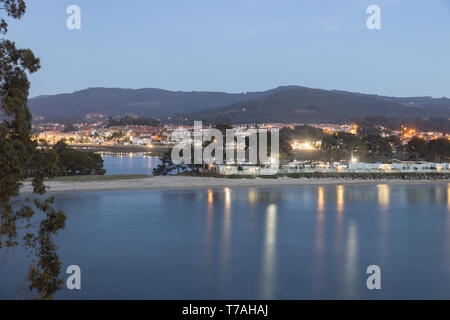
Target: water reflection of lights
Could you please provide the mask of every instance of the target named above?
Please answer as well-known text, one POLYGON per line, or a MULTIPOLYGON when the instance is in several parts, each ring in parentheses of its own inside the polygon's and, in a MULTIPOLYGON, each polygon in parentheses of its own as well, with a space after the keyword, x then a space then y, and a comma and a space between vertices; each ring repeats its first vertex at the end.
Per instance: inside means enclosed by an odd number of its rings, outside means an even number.
POLYGON ((225 208, 228 208, 229 209, 231 205, 231 190, 230 188, 226 188, 224 189, 225 193, 225 208))
POLYGON ((208 228, 210 225, 210 223, 212 219, 213 214, 213 210, 214 194, 212 190, 213 189, 208 189, 208 216, 207 214, 208 220, 208 228))
POLYGON ((449 213, 450 211, 450 184, 448 184, 447 189, 447 206, 449 213))
POLYGON ((445 244, 446 260, 448 261, 450 259, 450 182, 447 186, 447 211, 449 214, 446 215, 446 225, 445 240, 445 244))
POLYGON ((223 219, 222 242, 222 265, 224 269, 224 274, 226 274, 229 266, 230 251, 231 231, 231 188, 224 188, 225 196, 224 215, 223 219))
POLYGON ((323 187, 318 187, 318 193, 317 214, 317 220, 316 224, 317 228, 316 241, 317 248, 318 250, 322 250, 323 244, 323 232, 324 212, 324 191, 323 187))
POLYGON ((352 221, 349 226, 347 241, 346 246, 346 258, 345 275, 347 284, 346 289, 347 298, 351 298, 357 296, 356 292, 358 286, 356 282, 359 280, 357 272, 357 256, 358 246, 357 231, 357 227, 356 223, 352 221))
POLYGON ((256 189, 252 188, 250 190, 249 188, 248 195, 248 201, 250 204, 254 204, 256 201, 257 194, 256 193, 256 189))
POLYGON ((206 223, 205 242, 206 248, 205 257, 208 264, 210 263, 212 256, 212 239, 214 218, 213 205, 213 191, 210 189, 208 189, 208 202, 207 219, 206 223))
POLYGON ((213 198, 214 194, 213 196, 213 191, 210 189, 208 189, 208 204, 211 205, 212 205, 212 204, 214 200, 213 198))
POLYGON ((277 217, 277 206, 274 204, 272 204, 267 207, 266 214, 266 223, 265 238, 263 258, 262 273, 262 291, 264 299, 273 299, 275 282, 275 251, 276 239, 277 217))
POLYGON ((318 294, 322 287, 323 279, 322 271, 323 259, 324 237, 324 187, 318 187, 317 206, 317 212, 316 229, 315 242, 314 279, 314 285, 315 293, 318 294))
POLYGON ((390 190, 388 185, 384 184, 382 185, 377 185, 378 195, 378 202, 381 208, 381 209, 386 210, 388 209, 390 201, 390 190))
POLYGON ((386 249, 388 246, 388 240, 386 236, 389 230, 389 217, 388 213, 390 201, 390 186, 386 184, 377 185, 378 199, 378 203, 381 213, 378 218, 379 220, 379 224, 380 236, 378 237, 379 245, 379 256, 380 262, 385 262, 387 257, 387 253, 386 249))
POLYGON ((322 216, 323 218, 324 204, 324 188, 322 187, 318 187, 318 198, 317 203, 318 213, 323 215, 322 216))
POLYGON ((340 215, 343 213, 344 205, 344 186, 342 185, 338 185, 337 188, 337 211, 340 215))
POLYGON ((338 185, 336 188, 336 206, 337 216, 336 237, 336 246, 337 254, 340 255, 342 254, 342 237, 343 221, 344 199, 344 194, 345 190, 343 185, 338 185))

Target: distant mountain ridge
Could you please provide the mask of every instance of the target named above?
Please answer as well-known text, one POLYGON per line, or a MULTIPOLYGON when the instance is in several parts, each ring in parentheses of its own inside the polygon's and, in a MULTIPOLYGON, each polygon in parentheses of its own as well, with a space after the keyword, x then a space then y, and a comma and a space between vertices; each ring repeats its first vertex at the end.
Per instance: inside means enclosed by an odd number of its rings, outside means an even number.
POLYGON ((239 123, 260 122, 309 123, 316 122, 320 123, 329 122, 339 123, 354 118, 360 118, 370 116, 379 116, 401 118, 407 118, 416 117, 420 118, 441 117, 450 118, 450 100, 446 99, 437 101, 432 98, 402 98, 388 97, 331 90, 314 89, 303 87, 293 87, 282 92, 277 92, 267 96, 243 102, 239 102, 228 106, 214 109, 207 112, 199 112, 189 115, 189 118, 200 119, 210 122, 214 121, 239 123))
POLYGON ((131 114, 148 117, 159 118, 163 121, 181 119, 215 121, 226 120, 237 123, 262 122, 338 122, 357 117, 378 116, 406 118, 411 117, 427 118, 432 117, 450 117, 450 99, 425 97, 404 97, 400 98, 333 90, 314 89, 300 86, 285 86, 265 91, 242 93, 208 92, 187 92, 152 89, 91 88, 72 93, 37 97, 28 100, 32 114, 44 116, 46 120, 63 119, 80 119, 89 113, 106 113, 111 116, 121 116, 131 114))
POLYGON ((122 116, 128 114, 158 118, 164 118, 179 113, 187 113, 210 109, 269 95, 278 89, 261 92, 238 93, 212 92, 191 92, 171 91, 151 88, 147 89, 94 88, 91 88, 66 94, 39 96, 29 100, 29 106, 32 114, 44 116, 46 120, 59 119, 80 119, 89 113, 106 113, 111 116, 122 116))

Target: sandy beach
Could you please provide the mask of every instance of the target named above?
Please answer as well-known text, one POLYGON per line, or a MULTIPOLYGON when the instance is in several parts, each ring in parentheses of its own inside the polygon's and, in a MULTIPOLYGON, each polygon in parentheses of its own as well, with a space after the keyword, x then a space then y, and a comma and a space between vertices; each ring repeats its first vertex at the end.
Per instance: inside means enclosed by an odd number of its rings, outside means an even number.
MULTIPOLYGON (((275 186, 279 187, 288 186, 319 185, 361 184, 405 184, 412 185, 432 183, 441 184, 450 184, 450 180, 362 180, 340 179, 320 179, 292 178, 282 177, 275 179, 260 178, 248 179, 236 179, 203 177, 169 176, 164 177, 151 177, 132 179, 97 181, 47 181, 48 192, 88 191, 127 190, 158 189, 185 189, 237 187, 268 187, 275 186)), ((32 191, 31 184, 27 181, 22 189, 22 193, 28 193, 32 191)))

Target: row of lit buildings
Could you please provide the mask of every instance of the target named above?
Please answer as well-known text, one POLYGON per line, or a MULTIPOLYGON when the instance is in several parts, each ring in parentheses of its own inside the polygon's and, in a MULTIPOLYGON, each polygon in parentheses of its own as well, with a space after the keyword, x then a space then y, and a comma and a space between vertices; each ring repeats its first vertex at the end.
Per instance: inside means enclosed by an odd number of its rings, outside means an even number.
POLYGON ((336 162, 331 164, 326 162, 314 161, 303 161, 299 162, 295 161, 285 165, 280 166, 275 164, 259 165, 244 164, 240 165, 222 164, 211 166, 212 170, 223 175, 244 175, 257 176, 283 174, 318 173, 383 173, 387 174, 392 173, 450 173, 450 163, 409 162, 405 161, 398 161, 391 163, 365 163, 343 162, 336 162))

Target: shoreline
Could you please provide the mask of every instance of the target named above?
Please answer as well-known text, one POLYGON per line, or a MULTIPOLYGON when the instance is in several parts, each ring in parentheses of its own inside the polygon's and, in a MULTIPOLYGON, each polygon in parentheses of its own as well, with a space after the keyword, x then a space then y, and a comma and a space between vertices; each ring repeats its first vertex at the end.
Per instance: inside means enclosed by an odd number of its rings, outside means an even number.
MULTIPOLYGON (((208 177, 168 176, 163 177, 162 176, 131 179, 79 181, 63 181, 51 180, 44 182, 48 188, 47 193, 64 192, 83 192, 104 191, 127 190, 177 190, 200 189, 214 189, 230 187, 256 188, 259 187, 287 187, 328 185, 373 184, 392 184, 403 185, 434 184, 450 184, 450 179, 436 180, 427 180, 423 179, 419 180, 385 179, 370 180, 356 179, 343 179, 321 178, 323 179, 294 178, 282 177, 275 179, 256 178, 252 179, 235 179, 208 177)), ((27 180, 21 190, 21 193, 32 193, 31 183, 27 180)))
POLYGON ((163 153, 169 150, 169 146, 163 145, 142 146, 140 145, 108 145, 86 144, 73 144, 68 146, 73 149, 97 152, 112 153, 151 153, 158 154, 163 153))

